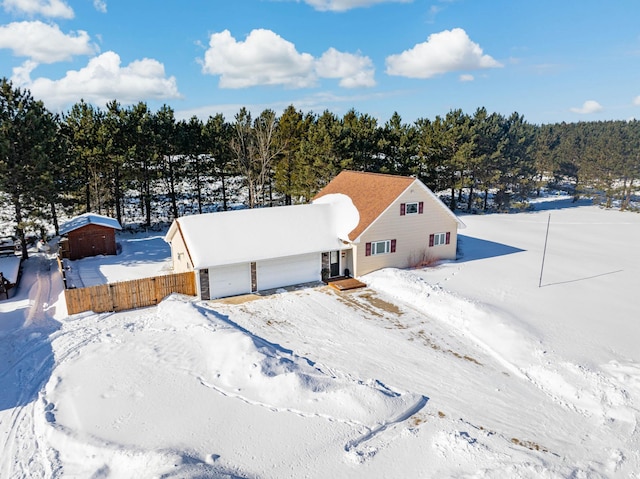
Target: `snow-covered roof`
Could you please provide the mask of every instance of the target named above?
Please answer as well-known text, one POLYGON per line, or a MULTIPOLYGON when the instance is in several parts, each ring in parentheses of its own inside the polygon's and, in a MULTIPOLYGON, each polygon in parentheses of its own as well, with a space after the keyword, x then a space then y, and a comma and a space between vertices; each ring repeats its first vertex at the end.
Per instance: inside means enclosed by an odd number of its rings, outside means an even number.
POLYGON ((283 257, 310 253, 342 249, 346 246, 340 237, 353 228, 353 222, 359 219, 358 213, 352 202, 343 195, 337 195, 334 201, 312 204, 227 211, 181 217, 173 222, 165 238, 169 243, 179 230, 185 241, 195 269, 200 268, 283 257))
POLYGON ((70 220, 61 226, 60 230, 60 234, 63 235, 87 225, 92 224, 112 228, 118 230, 122 229, 120 224, 116 219, 109 217, 93 213, 85 213, 70 220))

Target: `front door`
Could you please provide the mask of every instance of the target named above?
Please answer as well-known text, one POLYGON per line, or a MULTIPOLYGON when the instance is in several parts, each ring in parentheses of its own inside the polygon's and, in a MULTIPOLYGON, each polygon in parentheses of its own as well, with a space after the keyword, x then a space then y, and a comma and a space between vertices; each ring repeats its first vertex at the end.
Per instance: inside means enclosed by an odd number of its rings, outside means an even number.
POLYGON ((339 251, 331 251, 330 254, 330 277, 336 277, 340 275, 340 267, 339 260, 340 254, 339 256, 339 251))

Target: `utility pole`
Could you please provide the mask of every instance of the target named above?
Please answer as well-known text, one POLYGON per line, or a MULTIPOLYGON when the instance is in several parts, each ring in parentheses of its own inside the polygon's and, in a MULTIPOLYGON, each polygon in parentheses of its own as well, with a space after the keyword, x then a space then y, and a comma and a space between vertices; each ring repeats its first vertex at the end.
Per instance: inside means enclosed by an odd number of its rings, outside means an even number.
POLYGON ((540 274, 539 283, 539 288, 541 287, 543 272, 546 253, 548 236, 549 232, 550 218, 550 213, 549 213, 546 231, 545 241, 544 245, 542 261, 540 274))

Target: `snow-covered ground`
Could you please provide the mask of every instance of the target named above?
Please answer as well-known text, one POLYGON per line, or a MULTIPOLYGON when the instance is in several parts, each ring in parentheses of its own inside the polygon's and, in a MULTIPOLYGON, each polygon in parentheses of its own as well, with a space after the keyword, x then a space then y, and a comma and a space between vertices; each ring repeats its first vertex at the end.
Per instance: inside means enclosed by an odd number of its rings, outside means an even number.
MULTIPOLYGON (((23 278, 14 299, 0 302, 0 477, 128 478, 135 477, 326 478, 450 478, 640 478, 640 326, 637 303, 640 281, 640 216, 559 200, 538 204, 535 212, 505 215, 465 216, 460 260, 424 270, 382 270, 363 277, 369 288, 340 294, 324 286, 286 291, 263 297, 203 302, 175 295, 155 307, 125 313, 66 315, 61 282, 52 259, 40 253, 25 263, 23 278), (549 233, 542 280, 540 274, 548 221, 549 233)), ((167 257, 141 239, 122 248, 138 258, 119 268, 114 262, 100 274, 111 281, 131 277, 133 269, 165 270, 167 257)))

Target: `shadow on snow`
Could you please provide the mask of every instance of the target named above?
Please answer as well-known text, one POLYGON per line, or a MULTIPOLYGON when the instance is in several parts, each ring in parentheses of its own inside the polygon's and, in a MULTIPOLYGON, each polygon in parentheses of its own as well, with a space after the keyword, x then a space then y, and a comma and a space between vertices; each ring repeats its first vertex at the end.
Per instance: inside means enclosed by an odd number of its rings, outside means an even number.
POLYGON ((461 263, 471 261, 495 257, 522 252, 526 250, 495 242, 472 237, 463 235, 458 235, 459 247, 462 254, 460 258, 456 261, 461 263))

